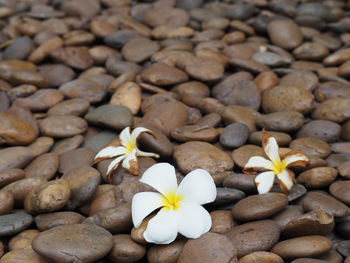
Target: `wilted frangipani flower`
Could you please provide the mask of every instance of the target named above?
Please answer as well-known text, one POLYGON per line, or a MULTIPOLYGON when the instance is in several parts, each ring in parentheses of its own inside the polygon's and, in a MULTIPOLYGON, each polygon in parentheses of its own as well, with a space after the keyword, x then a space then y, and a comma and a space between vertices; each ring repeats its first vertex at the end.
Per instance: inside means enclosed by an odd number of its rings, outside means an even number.
POLYGON ((197 238, 210 230, 212 223, 210 215, 201 205, 215 201, 217 193, 214 181, 210 175, 206 170, 200 169, 194 170, 185 176, 179 186, 178 186, 174 167, 167 163, 159 163, 152 166, 142 174, 140 181, 151 186, 159 192, 144 192, 138 193, 133 197, 132 204, 132 219, 135 227, 139 227, 145 217, 157 209, 161 208, 155 216, 149 221, 146 229, 143 235, 147 242, 159 244, 168 244, 174 241, 179 233, 184 236, 190 238, 197 238))
POLYGON ((159 155, 154 153, 144 152, 138 149, 137 145, 137 141, 140 136, 144 133, 149 133, 155 137, 154 133, 150 130, 142 127, 135 128, 130 135, 130 127, 125 127, 127 128, 123 129, 119 136, 121 146, 108 146, 102 149, 95 157, 94 163, 107 159, 117 157, 112 161, 108 167, 107 173, 107 177, 109 181, 112 172, 119 166, 120 162, 122 162, 122 166, 129 172, 134 175, 138 175, 138 167, 137 156, 147 156, 152 157, 159 158, 159 155))
POLYGON ((273 186, 275 175, 277 176, 281 190, 285 193, 288 193, 292 187, 294 183, 294 173, 287 168, 294 166, 301 166, 305 167, 309 164, 309 160, 307 156, 302 152, 297 150, 292 150, 286 154, 283 160, 281 160, 278 149, 279 148, 276 139, 263 129, 262 134, 262 145, 264 150, 266 154, 270 160, 264 158, 259 156, 255 156, 250 158, 244 168, 244 173, 251 173, 262 172, 255 179, 255 183, 256 183, 259 194, 263 194, 269 192, 273 186))

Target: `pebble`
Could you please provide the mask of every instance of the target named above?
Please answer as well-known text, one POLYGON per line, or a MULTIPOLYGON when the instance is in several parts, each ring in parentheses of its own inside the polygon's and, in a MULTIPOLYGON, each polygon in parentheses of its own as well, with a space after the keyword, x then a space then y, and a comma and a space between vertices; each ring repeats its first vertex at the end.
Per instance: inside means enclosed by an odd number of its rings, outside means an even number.
POLYGON ((321 84, 318 87, 315 91, 314 94, 317 101, 322 102, 328 99, 335 98, 345 98, 350 96, 349 87, 350 86, 344 83, 333 81, 329 81, 321 84))
POLYGON ((350 204, 350 197, 349 193, 350 193, 348 190, 350 189, 350 182, 349 180, 339 181, 336 181, 330 185, 329 190, 329 191, 335 198, 339 200, 345 204, 349 206, 350 204))
POLYGON ((70 196, 66 206, 70 211, 79 207, 91 199, 95 193, 100 182, 101 178, 99 172, 95 169, 89 166, 84 166, 75 168, 66 173, 61 177, 67 181, 70 187, 70 196))
POLYGON ((186 241, 187 240, 179 239, 181 240, 176 240, 170 244, 166 245, 154 245, 150 246, 147 252, 147 258, 148 262, 153 263, 161 263, 163 262, 176 263, 179 255, 181 252, 186 241))
POLYGON ((283 111, 297 111, 302 113, 306 113, 313 109, 313 105, 314 99, 312 94, 305 89, 297 86, 276 86, 264 92, 262 98, 262 107, 265 113, 269 113, 283 111), (288 103, 285 102, 288 101, 288 103))
POLYGON ((230 260, 234 260, 237 256, 237 250, 232 241, 224 235, 216 233, 210 233, 210 232, 203 235, 197 239, 188 240, 185 244, 178 258, 177 263, 184 263, 189 261, 196 263, 207 263, 215 261, 219 263, 224 262, 229 262, 230 260))
POLYGON ((302 44, 295 49, 293 51, 293 55, 294 55, 296 59, 305 60, 317 60, 315 61, 321 60, 326 56, 327 56, 329 52, 327 48, 323 44, 315 42, 307 42, 302 44))
POLYGON ((10 212, 14 207, 14 198, 11 193, 3 191, 1 192, 0 193, 0 215, 2 215, 9 214, 10 212))
POLYGON ((257 146, 253 145, 244 145, 236 149, 232 152, 232 158, 234 162, 238 167, 243 168, 250 158, 254 156, 260 156, 265 158, 265 154, 262 148, 262 147, 257 146))
POLYGON ((85 118, 89 123, 94 125, 108 127, 120 131, 126 127, 132 126, 133 116, 130 110, 124 106, 107 104, 108 105, 103 105, 94 109, 89 111, 85 116, 85 118))
POLYGON ((226 210, 215 210, 210 213, 210 215, 212 219, 212 226, 210 230, 210 232, 222 234, 224 234, 226 233, 233 228, 236 224, 232 218, 231 212, 226 210))
POLYGON ((5 113, 0 112, 0 144, 19 145, 23 145, 28 144, 34 141, 37 135, 35 130, 29 122, 20 119, 16 117, 11 114, 5 113))
POLYGON ((43 75, 45 79, 50 87, 58 87, 67 82, 71 81, 75 76, 75 72, 69 67, 65 65, 61 64, 43 64, 45 65, 40 65, 38 68, 38 72, 43 75))
POLYGON ((84 70, 90 68, 93 64, 93 60, 89 53, 89 51, 87 47, 67 47, 63 48, 60 48, 56 49, 50 53, 51 58, 56 61, 60 63, 62 63, 70 67, 72 67, 78 70, 84 70))
POLYGON ((41 185, 34 188, 28 192, 24 201, 24 206, 27 212, 32 214, 41 213, 46 213, 60 210, 67 202, 69 198, 71 193, 68 181, 61 179, 56 180, 52 180, 46 183, 41 184, 41 185))
POLYGON ((201 82, 195 81, 190 81, 177 85, 173 88, 171 90, 179 95, 183 103, 187 105, 192 107, 196 107, 201 102, 203 98, 208 97, 209 97, 210 92, 209 87, 201 82))
POLYGON ((294 131, 299 129, 303 126, 304 122, 304 116, 300 112, 294 111, 279 111, 271 113, 259 115, 256 120, 257 127, 264 128, 267 130, 283 132, 289 132, 294 131))
POLYGON ((90 103, 95 103, 99 102, 104 98, 106 94, 106 90, 103 86, 98 84, 98 83, 84 79, 78 79, 67 82, 60 86, 58 90, 62 92, 65 96, 72 99, 77 98, 87 99, 90 103))
POLYGON ((77 98, 75 99, 71 99, 63 101, 49 108, 47 112, 48 115, 66 115, 81 116, 85 114, 87 112, 90 105, 89 101, 86 99, 77 98))
POLYGON ((4 60, 14 60, 12 59, 24 60, 28 57, 35 47, 34 41, 30 38, 25 36, 18 38, 4 50, 3 56, 4 60))
POLYGON ((40 231, 44 231, 55 227, 61 225, 75 224, 79 224, 86 218, 80 214, 75 212, 65 211, 63 212, 56 212, 38 215, 34 218, 34 221, 37 227, 40 231))
POLYGON ((239 123, 233 123, 229 125, 224 128, 220 135, 220 142, 224 147, 231 148, 236 148, 242 146, 247 141, 249 134, 249 129, 247 125, 237 122, 239 123))
POLYGON ((155 63, 157 64, 153 64, 149 67, 142 71, 141 76, 143 80, 150 83, 158 86, 162 86, 173 85, 188 81, 188 75, 184 72, 181 70, 174 67, 172 67, 162 63, 155 63))
POLYGON ((55 153, 46 153, 41 155, 35 159, 28 165, 26 167, 24 170, 27 179, 28 178, 39 178, 43 179, 48 180, 52 179, 56 173, 58 169, 59 161, 58 155, 55 153))
POLYGON ((174 158, 179 168, 182 173, 186 174, 193 170, 197 168, 201 168, 207 170, 211 174, 225 171, 233 168, 233 162, 230 156, 226 153, 212 145, 208 143, 204 142, 199 142, 193 141, 180 145, 174 152, 174 158))
POLYGON ((260 91, 263 91, 271 88, 277 85, 278 85, 279 81, 278 77, 275 73, 271 71, 266 71, 268 72, 263 72, 257 75, 255 79, 254 78, 254 83, 256 84, 260 91))
POLYGON ((192 77, 196 79, 198 79, 202 81, 209 81, 207 82, 216 81, 220 79, 221 79, 224 73, 224 66, 221 62, 214 59, 208 58, 192 57, 194 58, 186 58, 181 60, 182 66, 186 73, 187 73, 192 77))
MULTIPOLYGON (((279 132, 275 132, 269 131, 269 132, 276 140, 279 146, 288 146, 292 139, 290 135, 286 133, 279 132)), ((262 132, 260 131, 255 131, 257 132, 252 132, 249 136, 248 142, 257 145, 262 145, 262 132)))
POLYGON ((295 48, 300 45, 303 39, 302 33, 299 27, 296 23, 291 20, 287 19, 276 19, 274 20, 268 24, 267 29, 268 34, 273 44, 281 47, 285 49, 291 49, 295 48))
POLYGON ((136 262, 144 257, 146 253, 146 248, 145 246, 138 243, 137 243, 131 239, 130 235, 124 234, 113 235, 113 246, 111 251, 108 255, 107 257, 113 262, 136 262))
POLYGON ((170 132, 170 136, 174 139, 180 142, 195 141, 215 142, 219 136, 219 132, 215 128, 211 127, 201 127, 197 125, 187 125, 189 126, 184 126, 178 127, 174 129, 170 132))
POLYGON ((323 102, 316 107, 312 114, 313 119, 320 120, 326 120, 335 122, 340 123, 347 120, 350 116, 350 98, 333 98, 323 102))
POLYGON ((11 238, 9 244, 9 250, 11 250, 22 249, 30 246, 32 241, 34 238, 39 232, 38 230, 34 229, 27 229, 11 238))
POLYGON ((326 158, 331 152, 330 146, 325 142, 321 140, 316 138, 307 137, 305 138, 300 138, 293 140, 290 144, 290 148, 295 150, 299 150, 303 152, 307 155, 309 156, 313 156, 321 158, 326 158))
POLYGON ((150 41, 150 40, 146 38, 142 38, 138 37, 140 38, 134 38, 130 40, 124 45, 122 49, 122 53, 125 59, 128 61, 139 63, 144 61, 151 57, 154 53, 158 51, 160 47, 158 43, 154 41, 150 41))
POLYGON ((35 237, 32 243, 32 247, 37 253, 53 262, 74 262, 77 258, 83 262, 94 262, 102 258, 108 254, 112 248, 113 244, 112 235, 104 229, 98 226, 86 224, 74 224, 72 225, 64 225, 58 226, 40 233, 35 237))
POLYGON ((280 229, 278 225, 274 221, 270 220, 260 220, 257 221, 246 223, 236 226, 233 229, 226 233, 226 235, 232 242, 234 246, 238 251, 237 255, 239 258, 249 254, 255 251, 267 251, 271 249, 278 241, 280 234, 280 229))
POLYGON ((23 170, 19 169, 8 169, 0 172, 0 186, 1 188, 11 183, 24 178, 25 176, 25 174, 23 170))
POLYGON ((73 136, 84 133, 88 126, 87 122, 83 119, 77 116, 69 115, 56 115, 54 116, 49 116, 44 119, 40 122, 40 130, 42 134, 46 136, 50 136, 58 138, 64 138, 73 136))
POLYGON ((276 244, 271 250, 271 252, 275 253, 280 256, 284 259, 291 259, 305 257, 315 257, 320 256, 325 253, 329 251, 332 247, 332 242, 327 238, 323 236, 314 235, 310 236, 306 236, 294 238, 282 241, 276 244))
POLYGON ((283 229, 282 233, 284 237, 294 237, 308 235, 324 235, 328 234, 333 230, 335 222, 334 221, 334 217, 330 214, 320 209, 319 210, 315 210, 295 218, 290 221, 283 229))
POLYGON ((141 105, 141 90, 140 86, 133 82, 126 82, 118 87, 118 88, 111 97, 110 104, 117 105, 119 105, 127 107, 133 114, 137 114, 140 109, 141 105))
POLYGON ((92 165, 96 153, 90 149, 82 148, 77 148, 65 152, 60 155, 59 158, 59 172, 63 174, 65 174, 75 168, 85 166, 85 165, 90 166, 92 165))
POLYGON ((308 192, 302 201, 302 204, 305 211, 312 211, 318 209, 322 209, 328 213, 333 215, 335 217, 341 217, 346 216, 350 214, 350 209, 346 205, 329 195, 328 194, 314 191, 310 192, 308 192))
POLYGON ((299 130, 297 134, 297 138, 306 137, 310 137, 317 138, 324 141, 329 143, 332 142, 338 141, 340 137, 341 133, 341 126, 338 124, 334 122, 325 120, 313 120, 306 124, 299 130))
POLYGON ((17 211, 17 212, 5 215, 1 215, 0 218, 0 227, 1 225, 0 235, 1 237, 10 236, 18 233, 24 230, 29 227, 32 223, 33 221, 33 217, 29 214, 22 210, 17 211))
POLYGON ((236 189, 223 187, 217 187, 217 194, 216 198, 212 204, 214 206, 218 206, 229 205, 235 202, 244 198, 245 196, 244 192, 241 191, 236 189))
POLYGON ((321 189, 321 188, 329 186, 336 178, 338 173, 336 169, 329 167, 316 167, 303 172, 297 177, 297 182, 302 184, 306 186, 307 188, 312 189, 321 189))
POLYGON ((32 150, 28 147, 19 146, 15 146, 13 147, 9 147, 2 149, 0 149, 0 172, 4 171, 8 169, 17 168, 22 168, 27 164, 34 158, 32 150))
POLYGON ((1 258, 1 262, 4 263, 9 263, 13 262, 22 263, 48 263, 48 261, 37 253, 29 246, 28 247, 21 249, 16 249, 11 251, 7 253, 1 258))
POLYGON ((234 219, 240 221, 249 221, 268 218, 283 209, 288 205, 288 199, 285 194, 277 193, 269 193, 262 195, 253 195, 243 199, 237 202, 234 206, 232 210, 232 214, 234 219))
POLYGON ((276 254, 274 253, 262 251, 255 251, 257 252, 253 252, 239 259, 238 263, 256 263, 260 262, 262 263, 266 262, 273 263, 282 263, 284 262, 282 258, 276 254))
POLYGON ((103 131, 93 135, 85 140, 82 146, 83 148, 87 148, 92 150, 96 152, 99 152, 105 146, 110 143, 116 138, 116 134, 114 132, 110 131, 103 131))
POLYGON ((319 82, 319 80, 316 74, 311 71, 296 71, 288 74, 281 78, 279 85, 284 86, 294 86, 298 87, 303 88, 310 92, 314 91, 318 86, 319 82))
POLYGON ((233 188, 238 189, 245 192, 246 193, 255 193, 257 192, 256 187, 254 180, 256 176, 257 175, 241 174, 234 173, 234 174, 228 176, 224 179, 223 184, 224 187, 233 188))
POLYGON ((259 114, 258 112, 249 108, 237 105, 230 105, 225 107, 220 111, 219 111, 225 123, 228 124, 236 122, 240 122, 246 124, 249 128, 250 131, 255 131, 256 129, 256 121, 259 114))
POLYGON ((73 150, 77 148, 82 144, 84 139, 82 135, 75 135, 75 136, 60 140, 54 146, 52 150, 54 152, 58 155, 60 156, 62 154, 71 150, 73 150))

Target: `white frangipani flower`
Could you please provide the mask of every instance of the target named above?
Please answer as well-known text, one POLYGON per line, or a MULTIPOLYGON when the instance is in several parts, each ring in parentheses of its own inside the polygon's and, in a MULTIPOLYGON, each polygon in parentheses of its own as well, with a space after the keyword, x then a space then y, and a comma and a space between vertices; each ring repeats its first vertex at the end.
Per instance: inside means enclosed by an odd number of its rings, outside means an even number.
POLYGON ((107 177, 109 181, 112 172, 119 166, 120 162, 122 162, 122 166, 130 173, 136 175, 138 174, 138 169, 137 156, 148 156, 152 157, 159 158, 159 155, 154 153, 144 152, 138 149, 137 145, 137 141, 140 136, 144 133, 149 133, 155 137, 155 134, 151 130, 141 127, 135 128, 130 135, 130 129, 131 128, 127 127, 120 132, 119 138, 121 146, 107 146, 97 153, 95 157, 94 164, 102 160, 117 157, 112 161, 108 167, 107 173, 107 177))
POLYGON ((301 166, 305 167, 309 164, 309 160, 307 156, 302 152, 297 150, 293 150, 287 153, 283 160, 281 160, 278 149, 279 148, 276 139, 263 129, 262 134, 262 145, 264 150, 266 154, 270 160, 264 158, 259 156, 255 156, 250 158, 244 168, 244 173, 251 173, 262 172, 255 179, 255 183, 256 183, 259 194, 263 194, 269 192, 273 186, 275 175, 277 176, 281 190, 285 193, 288 193, 292 187, 294 183, 294 173, 287 168, 294 166, 301 166))
POLYGON ((210 230, 212 223, 210 215, 201 205, 215 201, 217 192, 214 181, 210 175, 206 170, 200 169, 194 170, 184 177, 184 178, 178 187, 174 167, 167 163, 158 163, 146 170, 140 180, 142 182, 149 185, 160 193, 152 192, 144 192, 138 193, 133 197, 132 204, 132 219, 135 227, 139 227, 143 220, 156 209, 161 208, 157 214, 148 222, 147 228, 143 235, 147 242, 159 244, 168 244, 174 241, 179 233, 184 236, 190 238, 197 238, 210 230))

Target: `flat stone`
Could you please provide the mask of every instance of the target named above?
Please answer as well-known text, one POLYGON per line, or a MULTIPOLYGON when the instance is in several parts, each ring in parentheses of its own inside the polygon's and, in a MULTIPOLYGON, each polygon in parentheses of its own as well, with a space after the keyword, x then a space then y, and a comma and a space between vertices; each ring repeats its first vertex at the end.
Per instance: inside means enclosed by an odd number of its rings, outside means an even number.
POLYGON ((79 224, 86 218, 78 213, 67 211, 63 211, 61 212, 56 212, 44 214, 39 215, 34 218, 34 221, 37 227, 40 231, 44 231, 55 227, 60 225, 75 224, 79 224))
POLYGON ((177 262, 184 263, 189 261, 196 263, 207 263, 215 261, 219 263, 224 262, 229 262, 233 258, 237 258, 237 250, 232 242, 225 236, 220 234, 214 233, 207 233, 197 239, 188 240, 185 244, 181 253, 180 254, 177 262))
POLYGON ((293 140, 290 144, 290 148, 292 149, 299 150, 303 152, 309 156, 313 156, 323 158, 327 157, 331 152, 329 145, 325 142, 319 139, 315 138, 305 137, 307 138, 300 138, 293 140))
POLYGON ((46 118, 40 122, 40 129, 43 135, 50 136, 60 138, 70 137, 76 135, 81 134, 85 132, 87 128, 87 122, 83 119, 79 117, 71 115, 58 115, 56 116, 50 116, 46 118))
POLYGON ((122 53, 126 60, 129 61, 138 63, 143 61, 151 57, 154 53, 158 51, 160 47, 158 43, 150 40, 146 38, 133 38, 124 45, 122 49, 122 53))
POLYGON ((277 223, 271 220, 259 220, 261 221, 256 221, 239 225, 234 227, 233 229, 226 233, 226 235, 232 242, 234 246, 238 251, 237 257, 242 257, 252 252, 257 251, 268 251, 278 242, 280 234, 280 228, 277 223))
POLYGON ((278 111, 280 112, 268 113, 270 114, 261 115, 257 118, 256 123, 258 127, 273 131, 288 132, 294 131, 299 129, 303 126, 304 120, 304 116, 300 112, 292 111, 278 111))
POLYGON ((281 47, 287 49, 292 49, 298 46, 299 46, 303 39, 303 37, 301 31, 299 27, 294 21, 287 19, 276 19, 268 24, 267 29, 268 34, 273 44, 281 47))
POLYGON ((0 227, 1 225, 0 236, 2 237, 6 236, 10 236, 20 232, 27 228, 31 225, 33 221, 33 217, 29 214, 22 210, 14 213, 0 216, 0 227))
POLYGON ((302 203, 303 207, 305 211, 312 211, 318 209, 322 209, 331 214, 335 217, 342 217, 346 216, 350 214, 350 209, 346 205, 329 195, 324 193, 313 191, 312 192, 308 192, 306 196, 303 198, 302 203))
POLYGON ((350 182, 349 180, 345 180, 341 181, 340 180, 331 184, 329 188, 329 192, 336 198, 345 204, 349 206, 350 204, 350 191, 349 193, 350 186, 350 182))
POLYGON ((58 169, 59 161, 58 157, 56 153, 47 153, 42 155, 41 155, 35 159, 28 165, 26 166, 25 171, 24 169, 27 178, 40 178, 48 180, 52 179, 53 177, 56 173, 58 169))
POLYGON ((255 251, 257 252, 253 252, 239 259, 238 263, 255 263, 259 262, 264 263, 270 262, 268 263, 282 263, 284 262, 282 258, 276 254, 274 253, 262 251, 255 251))
POLYGON ((90 123, 94 125, 102 126, 112 128, 120 131, 126 127, 132 126, 133 116, 130 110, 124 106, 107 104, 108 105, 103 105, 94 109, 90 111, 85 115, 85 119, 90 123))
POLYGON ((155 63, 157 64, 153 64, 144 70, 141 74, 141 76, 143 80, 152 84, 162 86, 173 85, 188 81, 188 77, 186 73, 181 70, 174 67, 172 67, 162 63, 155 63))
POLYGON ((131 239, 130 235, 124 234, 113 235, 113 246, 111 251, 108 255, 108 259, 112 260, 112 262, 136 262, 144 257, 146 253, 146 247, 143 245, 136 242, 131 239))
POLYGON ((341 126, 337 123, 325 120, 314 120, 306 124, 299 130, 297 134, 297 138, 306 137, 310 137, 317 138, 326 142, 334 142, 339 140, 341 133, 341 126))
POLYGON ((35 157, 33 154, 32 150, 28 147, 19 146, 16 146, 12 147, 8 147, 0 150, 0 172, 4 171, 8 169, 17 168, 22 168, 27 164, 35 157))
POLYGON ((303 172, 297 177, 297 182, 305 185, 307 188, 312 189, 318 189, 323 188, 328 186, 336 179, 337 175, 337 170, 333 168, 329 167, 316 167, 303 172))
POLYGON ((67 173, 73 169, 79 167, 86 166, 91 166, 93 162, 94 158, 96 154, 93 150, 85 148, 76 148, 78 149, 74 149, 67 151, 59 156, 59 172, 63 174, 67 173))
POLYGON ((188 142, 183 144, 176 149, 174 153, 174 158, 180 170, 185 174, 197 168, 201 168, 207 170, 211 174, 221 172, 232 169, 233 165, 233 162, 229 155, 212 145, 208 143, 204 142, 188 142))
POLYGON ((232 214, 234 219, 240 221, 249 221, 267 218, 285 208, 288 204, 288 199, 286 195, 281 193, 269 193, 262 195, 255 195, 249 196, 237 202, 234 206, 232 210, 232 214))
POLYGON ((36 252, 52 261, 66 263, 74 261, 79 257, 79 261, 87 262, 94 262, 102 258, 107 255, 113 246, 112 235, 107 231, 99 226, 84 224, 74 224, 72 225, 61 225, 45 231, 38 234, 32 243, 32 247, 36 252))
POLYGON ((291 259, 303 257, 316 257, 321 255, 329 251, 332 247, 332 242, 327 238, 323 236, 319 236, 315 235, 316 236, 307 236, 299 237, 282 241, 278 243, 273 247, 271 251, 279 255, 284 259, 291 259))

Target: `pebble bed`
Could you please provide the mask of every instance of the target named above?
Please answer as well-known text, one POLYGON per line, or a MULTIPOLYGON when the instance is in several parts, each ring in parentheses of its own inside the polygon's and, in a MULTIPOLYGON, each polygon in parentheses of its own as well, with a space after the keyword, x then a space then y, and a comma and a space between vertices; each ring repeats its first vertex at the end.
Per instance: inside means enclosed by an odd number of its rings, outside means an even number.
POLYGON ((350 263, 350 32, 350 1, 332 0, 319 1, 313 0, 239 0, 235 1, 173 0, 146 1, 118 0, 0 0, 0 263, 105 263, 109 262, 124 263, 140 262, 163 263, 350 263), (136 230, 132 225, 130 204, 134 194, 150 189, 138 181, 145 170, 157 162, 168 162, 175 165, 179 182, 189 172, 197 168, 206 169, 214 179, 218 193, 215 201, 205 206, 210 212, 213 224, 210 231, 197 239, 188 240, 180 236, 170 245, 147 244, 143 237, 147 220, 136 230), (311 160, 308 168, 295 168, 296 183, 288 195, 281 193, 277 183, 269 194, 258 195, 253 175, 243 174, 242 169, 251 156, 266 156, 261 146, 263 127, 277 139, 282 156, 292 149, 303 151, 311 160), (106 181, 106 171, 111 159, 92 165, 96 153, 109 143, 117 145, 119 132, 127 126, 150 128, 158 137, 144 133, 139 141, 139 149, 160 154, 160 159, 139 157, 139 176, 133 176, 120 167, 111 175, 111 184, 106 181))

